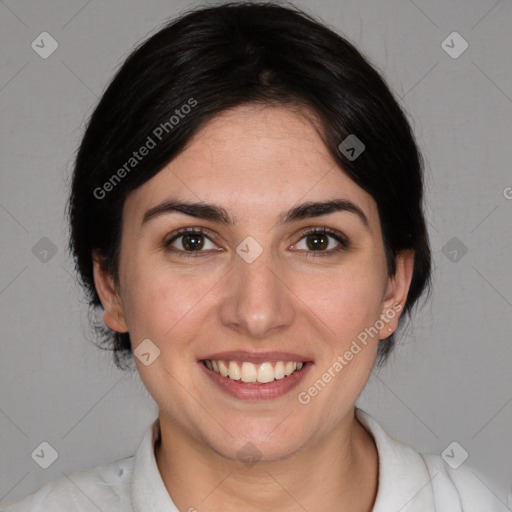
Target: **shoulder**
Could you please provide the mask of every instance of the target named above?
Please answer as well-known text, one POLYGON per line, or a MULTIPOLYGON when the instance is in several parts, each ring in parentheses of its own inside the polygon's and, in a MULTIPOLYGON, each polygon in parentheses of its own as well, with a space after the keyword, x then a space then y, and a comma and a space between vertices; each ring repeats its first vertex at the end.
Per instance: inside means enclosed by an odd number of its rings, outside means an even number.
POLYGON ((496 486, 467 463, 450 466, 440 455, 422 454, 410 446, 395 439, 386 433, 373 417, 359 408, 356 412, 357 417, 372 435, 375 441, 379 457, 379 486, 374 508, 374 512, 387 512, 391 510, 406 510, 410 512, 444 511, 455 512, 510 512, 510 508, 495 493, 496 486))
POLYGON ((98 512, 98 510, 107 510, 111 512, 131 512, 131 477, 133 469, 134 457, 128 457, 89 469, 75 472, 68 475, 64 475, 46 484, 37 491, 14 503, 2 508, 0 512, 98 512))
POLYGON ((460 501, 461 509, 465 512, 480 512, 484 510, 488 512, 503 512, 509 510, 506 503, 500 500, 493 490, 493 486, 484 475, 466 463, 456 468, 450 467, 439 455, 421 454, 430 474, 436 509, 442 509, 442 503, 453 501, 454 497, 460 501))

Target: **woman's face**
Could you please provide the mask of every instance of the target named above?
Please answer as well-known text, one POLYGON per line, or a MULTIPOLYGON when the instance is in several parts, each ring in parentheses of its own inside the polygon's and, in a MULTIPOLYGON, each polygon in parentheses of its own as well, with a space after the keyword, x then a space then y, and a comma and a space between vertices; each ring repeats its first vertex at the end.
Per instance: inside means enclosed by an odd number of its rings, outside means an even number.
POLYGON ((142 381, 158 405, 161 421, 208 449, 235 461, 250 451, 263 460, 278 460, 318 441, 352 419, 353 406, 368 379, 375 360, 379 340, 394 330, 409 287, 412 257, 399 256, 397 276, 389 279, 376 204, 372 197, 340 170, 311 124, 289 108, 245 105, 221 114, 200 130, 180 155, 127 198, 124 208, 119 273, 119 296, 110 288, 111 282, 95 264, 96 283, 106 311, 104 320, 111 329, 129 332, 134 351, 145 340, 142 352, 151 354, 135 358, 142 381), (171 203, 210 205, 192 216, 164 206, 171 203), (213 360, 228 377, 208 368, 205 360, 213 360), (322 209, 318 204, 337 201, 338 207, 322 209), (303 363, 302 369, 283 377, 294 368, 293 362, 303 363), (258 378, 266 383, 244 383, 236 377, 249 381, 258 378), (184 230, 202 231, 183 235, 184 230))

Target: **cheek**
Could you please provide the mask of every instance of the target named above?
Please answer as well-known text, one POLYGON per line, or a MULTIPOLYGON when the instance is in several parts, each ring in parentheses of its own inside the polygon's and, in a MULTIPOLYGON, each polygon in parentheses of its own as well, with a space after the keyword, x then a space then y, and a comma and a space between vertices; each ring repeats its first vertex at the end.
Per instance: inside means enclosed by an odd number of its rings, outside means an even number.
POLYGON ((385 276, 384 270, 373 260, 372 265, 362 259, 357 263, 348 265, 310 283, 306 288, 308 295, 303 302, 314 305, 310 318, 317 316, 322 320, 325 336, 323 340, 325 351, 320 357, 308 383, 304 386, 301 400, 307 399, 315 414, 327 414, 326 425, 331 425, 339 421, 348 412, 347 408, 352 406, 368 381, 375 362, 379 341, 372 328, 380 317, 385 276), (329 403, 329 412, 325 412, 325 405, 329 403))
POLYGON ((164 266, 150 263, 147 258, 133 258, 131 264, 125 266, 125 293, 123 300, 128 328, 134 339, 150 338, 162 344, 171 334, 174 340, 178 332, 186 327, 190 328, 196 317, 208 301, 208 290, 214 286, 213 276, 194 277, 183 275, 164 266))
POLYGON ((342 340, 348 337, 354 337, 368 326, 374 324, 379 317, 383 294, 385 280, 383 279, 384 271, 372 261, 372 265, 367 265, 362 261, 356 264, 343 266, 337 269, 333 269, 324 275, 316 277, 305 282, 300 295, 303 299, 305 304, 310 305, 313 311, 323 322, 331 332, 336 340, 342 340))

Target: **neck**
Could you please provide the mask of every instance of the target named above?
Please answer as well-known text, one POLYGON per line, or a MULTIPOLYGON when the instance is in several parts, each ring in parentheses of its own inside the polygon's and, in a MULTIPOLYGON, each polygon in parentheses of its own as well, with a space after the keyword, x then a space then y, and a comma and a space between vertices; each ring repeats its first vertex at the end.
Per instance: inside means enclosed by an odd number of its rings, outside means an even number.
POLYGON ((240 462, 227 459, 190 437, 160 416, 161 442, 154 447, 157 464, 164 483, 173 501, 179 510, 207 510, 213 512, 227 512, 243 510, 249 512, 265 510, 295 511, 312 510, 355 512, 370 512, 375 501, 378 484, 378 454, 373 438, 352 414, 336 429, 315 444, 283 460, 245 465, 240 462))

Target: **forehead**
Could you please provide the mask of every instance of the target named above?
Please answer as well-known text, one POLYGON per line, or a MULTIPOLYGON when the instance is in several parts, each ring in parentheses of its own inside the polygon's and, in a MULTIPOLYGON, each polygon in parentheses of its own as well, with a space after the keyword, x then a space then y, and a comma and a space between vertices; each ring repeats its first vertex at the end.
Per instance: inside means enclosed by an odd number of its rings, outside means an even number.
POLYGON ((292 108, 254 105, 244 105, 222 113, 211 120, 191 138, 184 150, 156 175, 128 197, 125 206, 131 216, 141 218, 147 208, 172 197, 177 199, 221 204, 236 217, 245 213, 280 211, 301 202, 339 198, 349 199, 357 203, 365 212, 371 221, 376 212, 376 206, 372 198, 349 177, 332 157, 311 120, 292 108))
POLYGON ((270 184, 286 183, 299 176, 304 180, 315 180, 322 171, 326 172, 334 163, 314 127, 305 118, 289 108, 249 105, 243 105, 232 110, 224 112, 207 124, 189 143, 186 151, 177 157, 171 165, 172 169, 178 172, 183 171, 191 177, 208 180, 216 176, 228 179, 230 183, 243 182, 248 185, 263 182, 270 184), (201 167, 216 173, 201 173, 201 167), (193 174, 189 175, 188 170, 194 168, 193 174))

